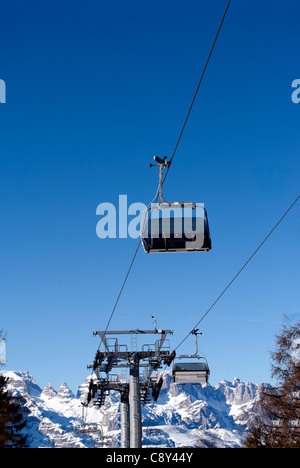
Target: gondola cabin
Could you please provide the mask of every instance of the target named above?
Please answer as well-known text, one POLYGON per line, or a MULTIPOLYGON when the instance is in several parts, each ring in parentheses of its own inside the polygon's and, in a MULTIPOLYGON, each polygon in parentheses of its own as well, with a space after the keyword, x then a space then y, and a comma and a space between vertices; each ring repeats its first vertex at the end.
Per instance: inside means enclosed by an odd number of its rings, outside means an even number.
POLYGON ((181 384, 203 384, 207 383, 209 379, 210 371, 207 362, 183 362, 174 364, 172 374, 172 378, 174 383, 181 384))
POLYGON ((141 238, 143 247, 146 253, 173 252, 201 252, 211 250, 211 241, 207 213, 203 205, 196 204, 192 202, 176 202, 172 203, 161 203, 150 206, 145 212, 142 225, 141 238))
POLYGON ((209 229, 207 213, 203 204, 196 204, 193 202, 171 202, 166 201, 163 195, 163 169, 167 168, 170 164, 164 156, 164 159, 154 155, 154 160, 159 164, 150 164, 150 167, 155 166, 159 166, 159 186, 156 201, 159 193, 161 203, 150 204, 144 212, 141 229, 141 242, 146 253, 173 252, 198 252, 209 251, 211 248, 211 241, 209 229))

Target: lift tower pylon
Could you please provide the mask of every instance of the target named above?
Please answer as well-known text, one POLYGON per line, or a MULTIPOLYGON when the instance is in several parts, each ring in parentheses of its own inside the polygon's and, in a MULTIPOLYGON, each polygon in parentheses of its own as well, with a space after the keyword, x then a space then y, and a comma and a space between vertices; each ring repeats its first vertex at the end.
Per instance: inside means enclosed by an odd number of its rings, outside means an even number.
POLYGON ((147 402, 148 394, 151 388, 153 396, 157 399, 158 394, 161 384, 158 389, 157 382, 151 378, 154 371, 157 371, 164 364, 169 365, 175 356, 174 350, 170 355, 170 348, 166 341, 167 334, 173 334, 173 330, 160 330, 156 328, 153 330, 147 330, 97 331, 93 332, 94 335, 99 335, 101 339, 100 348, 103 343, 104 351, 97 350, 93 365, 88 367, 93 369, 96 375, 96 381, 93 381, 91 388, 92 399, 95 405, 101 406, 105 403, 105 398, 111 390, 119 391, 121 395, 121 448, 141 448, 142 444, 142 427, 141 406, 147 402), (114 337, 122 335, 139 335, 144 336, 149 334, 154 335, 159 335, 154 344, 144 344, 141 349, 131 350, 124 344, 119 344, 119 339, 114 337), (129 381, 123 382, 111 378, 110 373, 115 368, 125 368, 129 368, 129 381), (109 342, 108 335, 113 336, 113 346, 109 342), (143 376, 140 375, 140 368, 144 368, 143 376))

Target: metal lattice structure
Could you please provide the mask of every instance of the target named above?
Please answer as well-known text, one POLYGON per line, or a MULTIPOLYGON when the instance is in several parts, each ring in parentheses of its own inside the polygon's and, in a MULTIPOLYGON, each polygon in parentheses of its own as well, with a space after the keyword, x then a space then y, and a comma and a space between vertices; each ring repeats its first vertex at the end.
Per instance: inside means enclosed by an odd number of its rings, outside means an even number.
POLYGON ((97 350, 93 365, 88 367, 93 369, 97 380, 91 380, 89 389, 88 402, 93 401, 94 405, 103 406, 110 391, 118 391, 121 396, 121 448, 141 448, 142 435, 141 406, 149 402, 151 389, 153 400, 157 400, 163 381, 152 376, 152 374, 164 365, 170 365, 175 356, 175 352, 170 353, 170 347, 166 338, 168 334, 173 334, 173 330, 146 330, 104 331, 96 331, 92 334, 99 336, 104 347, 104 351, 97 350), (144 344, 139 350, 128 349, 128 345, 120 344, 119 340, 121 335, 129 335, 135 340, 136 336, 159 335, 154 344, 144 344), (112 369, 128 368, 130 377, 126 381, 113 378, 111 374, 112 369), (113 338, 113 344, 110 344, 108 336, 113 338), (140 368, 144 368, 143 375, 140 375, 140 368))

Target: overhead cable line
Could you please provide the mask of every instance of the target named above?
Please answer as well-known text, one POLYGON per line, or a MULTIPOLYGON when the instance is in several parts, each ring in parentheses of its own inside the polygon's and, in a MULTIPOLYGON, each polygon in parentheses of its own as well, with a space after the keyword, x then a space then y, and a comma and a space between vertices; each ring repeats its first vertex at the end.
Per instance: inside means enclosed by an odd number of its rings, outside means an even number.
MULTIPOLYGON (((130 265, 124 280, 121 288, 119 292, 118 296, 116 300, 112 311, 105 329, 105 333, 107 331, 114 314, 115 311, 120 298, 126 283, 132 267, 138 252, 140 245, 140 241, 136 249, 130 265)), ((102 339, 101 341, 98 348, 99 350, 102 342, 102 339)))
POLYGON ((163 182, 164 183, 173 160, 184 130, 190 114, 197 95, 199 89, 206 71, 208 65, 213 51, 220 32, 227 13, 231 2, 231 0, 228 1, 228 2, 220 23, 219 27, 216 34, 212 45, 208 56, 204 67, 191 103, 187 114, 183 125, 177 141, 172 155, 169 162, 168 161, 168 166, 164 177, 163 182))
MULTIPOLYGON (((228 10, 231 2, 230 0, 228 2, 220 23, 212 45, 204 67, 191 103, 183 125, 170 160, 162 183, 163 184, 166 178, 173 160, 176 152, 184 130, 188 119, 190 114, 198 92, 207 68, 209 62, 214 48, 220 32, 228 10)), ((114 314, 120 298, 124 289, 126 283, 134 262, 140 247, 140 240, 134 253, 133 257, 117 298, 107 324, 105 331, 107 330, 114 314)), ((154 201, 154 203, 157 201, 159 194, 157 191, 154 201)), ((99 346, 101 346, 101 342, 99 346)))
POLYGON ((180 347, 189 336, 199 325, 208 314, 221 298, 233 283, 248 264, 253 258, 267 240, 275 230, 299 199, 300 195, 298 196, 285 212, 279 220, 259 245, 247 260, 239 270, 237 273, 217 298, 196 324, 194 327, 175 349, 176 351, 180 347))

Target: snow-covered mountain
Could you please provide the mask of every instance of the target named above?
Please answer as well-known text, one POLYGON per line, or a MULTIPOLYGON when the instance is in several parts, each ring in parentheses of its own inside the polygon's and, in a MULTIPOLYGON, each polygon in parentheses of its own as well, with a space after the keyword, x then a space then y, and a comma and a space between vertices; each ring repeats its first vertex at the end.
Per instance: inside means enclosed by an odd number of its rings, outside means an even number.
MULTIPOLYGON (((261 387, 250 383, 242 383, 236 378, 231 382, 223 381, 214 386, 208 385, 174 385, 170 374, 166 372, 158 401, 142 407, 143 423, 143 447, 241 447, 247 430, 247 422, 256 405, 261 387)), ((86 421, 97 425, 98 429, 102 427, 102 436, 98 433, 86 435, 79 432, 82 420, 82 404, 86 399, 90 376, 85 380, 79 388, 76 396, 71 392, 66 383, 62 383, 57 391, 49 384, 42 390, 28 372, 1 371, 2 375, 9 378, 8 390, 15 396, 22 396, 27 414, 27 424, 24 431, 28 436, 28 443, 30 448, 45 447, 120 447, 119 393, 111 392, 102 408, 94 406, 88 408, 86 421)))

